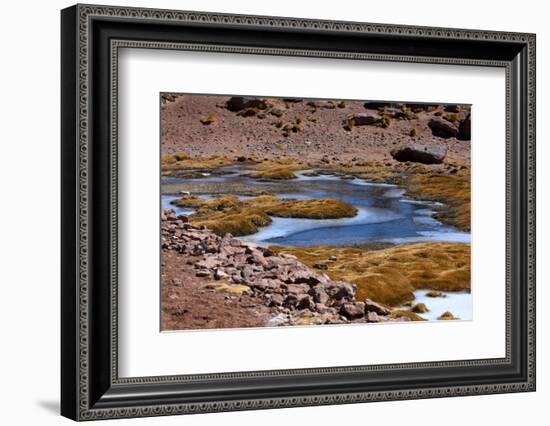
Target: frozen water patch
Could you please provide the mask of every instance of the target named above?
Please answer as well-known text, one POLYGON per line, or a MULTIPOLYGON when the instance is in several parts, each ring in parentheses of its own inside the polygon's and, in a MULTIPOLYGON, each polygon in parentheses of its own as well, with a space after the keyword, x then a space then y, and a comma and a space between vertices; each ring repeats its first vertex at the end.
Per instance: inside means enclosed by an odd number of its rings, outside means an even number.
POLYGON ((401 188, 392 188, 385 192, 383 195, 388 198, 400 198, 405 194, 406 190, 401 188))
POLYGON ((444 230, 440 231, 418 231, 416 236, 402 237, 384 239, 383 242, 398 244, 424 242, 440 242, 463 243, 467 244, 471 242, 471 236, 469 233, 449 230, 449 231, 444 230))
POLYGON ((170 209, 174 210, 177 215, 185 215, 187 216, 193 214, 195 211, 195 209, 189 208, 184 208, 171 204, 171 202, 180 198, 180 196, 168 195, 163 195, 161 198, 161 206, 162 210, 166 210, 170 209))
POLYGON ((430 321, 435 321, 439 316, 445 312, 450 312, 456 317, 461 320, 473 320, 473 298, 471 293, 465 292, 445 292, 446 297, 430 297, 426 296, 428 290, 418 290, 414 292, 415 298, 414 303, 424 303, 429 310, 426 314, 418 314, 423 318, 430 321))
POLYGON ((313 219, 285 218, 273 217, 270 225, 261 229, 258 233, 240 238, 249 241, 259 242, 281 237, 286 237, 304 231, 332 227, 340 227, 389 222, 400 218, 400 215, 389 210, 378 208, 359 208, 356 216, 350 218, 330 219, 313 219))

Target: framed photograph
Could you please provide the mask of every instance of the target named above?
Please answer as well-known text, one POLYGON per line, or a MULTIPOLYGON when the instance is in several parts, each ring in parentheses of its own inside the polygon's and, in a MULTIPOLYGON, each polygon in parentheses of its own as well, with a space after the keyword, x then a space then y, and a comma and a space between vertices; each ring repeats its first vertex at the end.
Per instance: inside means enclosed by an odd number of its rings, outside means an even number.
POLYGON ((535 391, 535 36, 531 34, 84 5, 76 5, 61 11, 62 83, 62 371, 61 412, 73 420, 84 420, 535 391))

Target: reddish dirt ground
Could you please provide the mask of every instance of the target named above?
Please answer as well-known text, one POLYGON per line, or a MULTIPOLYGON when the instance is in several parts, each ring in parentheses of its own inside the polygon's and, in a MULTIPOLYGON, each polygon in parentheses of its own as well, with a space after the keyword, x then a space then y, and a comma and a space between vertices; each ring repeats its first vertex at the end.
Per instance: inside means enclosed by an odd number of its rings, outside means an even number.
POLYGON ((210 96, 180 95, 173 101, 164 102, 161 107, 162 153, 167 154, 183 150, 194 157, 206 157, 218 155, 234 158, 241 156, 272 160, 284 157, 305 158, 314 163, 324 158, 325 162, 348 162, 355 158, 365 161, 393 160, 388 152, 396 145, 413 141, 424 144, 445 145, 448 150, 446 163, 470 166, 470 142, 453 138, 445 139, 433 136, 428 123, 434 112, 419 112, 416 118, 410 120, 392 119, 389 129, 372 126, 358 126, 349 131, 344 130, 343 123, 350 114, 367 112, 362 101, 344 101, 345 108, 325 108, 327 101, 315 100, 318 106, 315 110, 304 101, 295 103, 285 102, 281 99, 266 99, 273 107, 283 112, 281 118, 267 113, 263 119, 258 116, 242 117, 224 107, 230 96, 210 96), (303 129, 284 138, 281 128, 276 127, 277 121, 293 124, 299 116, 302 120, 303 129), (202 124, 200 120, 215 115, 216 121, 208 125, 202 124), (413 138, 409 135, 413 128, 417 129, 418 135, 413 138))
POLYGON ((163 251, 162 258, 162 295, 162 310, 161 325, 163 330, 204 329, 226 328, 263 327, 272 316, 270 309, 258 302, 258 299, 245 295, 240 296, 203 288, 204 285, 212 281, 195 276, 193 265, 188 264, 189 257, 170 251, 163 251))

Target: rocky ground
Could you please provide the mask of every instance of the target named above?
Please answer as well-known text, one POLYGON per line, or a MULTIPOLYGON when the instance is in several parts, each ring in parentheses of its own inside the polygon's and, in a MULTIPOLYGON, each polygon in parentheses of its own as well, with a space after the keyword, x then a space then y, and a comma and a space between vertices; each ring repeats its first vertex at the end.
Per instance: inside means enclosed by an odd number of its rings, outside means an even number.
POLYGON ((470 129, 470 106, 385 103, 377 103, 358 101, 336 101, 297 99, 288 100, 275 98, 263 99, 214 96, 173 95, 165 94, 161 105, 162 151, 164 155, 183 151, 195 158, 221 156, 231 159, 278 160, 282 158, 304 159, 312 166, 337 165, 368 161, 395 161, 390 151, 403 145, 419 144, 444 154, 447 164, 470 166, 470 129))
POLYGON ((165 210, 162 215, 162 330, 181 329, 326 324, 337 324, 353 322, 367 322, 408 321, 421 318, 410 312, 404 316, 401 310, 394 312, 385 306, 368 299, 358 300, 355 287, 351 282, 333 280, 323 272, 314 271, 302 263, 293 255, 273 252, 269 247, 239 240, 228 234, 222 238, 207 229, 190 225, 186 216, 177 216, 173 210, 165 210))

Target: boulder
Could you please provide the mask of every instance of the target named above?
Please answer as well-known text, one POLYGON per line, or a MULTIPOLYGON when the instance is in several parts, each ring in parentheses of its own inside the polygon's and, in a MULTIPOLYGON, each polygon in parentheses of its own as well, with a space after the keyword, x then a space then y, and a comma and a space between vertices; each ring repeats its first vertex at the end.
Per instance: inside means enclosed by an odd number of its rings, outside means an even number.
POLYGON ((365 299, 364 304, 365 302, 365 311, 368 312, 373 312, 379 315, 388 315, 390 312, 390 310, 382 305, 369 299, 365 299))
POLYGON ((373 125, 378 124, 381 120, 380 115, 374 112, 367 112, 365 113, 360 113, 352 115, 348 118, 348 122, 352 121, 355 126, 369 125, 373 125))
POLYGON ((226 103, 226 108, 231 111, 234 112, 240 111, 248 108, 267 109, 267 104, 265 100, 256 98, 235 96, 229 99, 226 103))
POLYGON ((446 147, 437 145, 408 144, 397 147, 391 150, 391 154, 394 159, 400 162, 408 162, 406 161, 428 164, 438 164, 442 163, 446 155, 447 151, 446 147))
POLYGON ((417 303, 412 306, 411 311, 418 314, 426 313, 429 311, 427 307, 424 303, 417 303))
POLYGON ((446 294, 441 291, 437 290, 431 290, 426 293, 426 296, 429 297, 435 298, 438 297, 446 297, 446 294))
POLYGON ((458 135, 459 129, 452 123, 440 117, 435 116, 429 121, 428 125, 432 131, 432 135, 447 139, 448 138, 455 137, 458 135))
POLYGON ((329 301, 329 296, 325 290, 321 287, 317 286, 310 289, 309 293, 313 298, 313 299, 316 303, 325 304, 329 301))
POLYGON ((455 113, 459 113, 460 111, 460 106, 456 104, 449 104, 444 107, 444 111, 446 112, 455 113))
POLYGON ((465 119, 460 122, 459 128, 459 132, 457 136, 457 139, 462 140, 471 140, 471 121, 470 114, 469 112, 465 119))
POLYGON ((436 319, 441 320, 457 320, 458 318, 454 316, 451 312, 447 311, 443 313, 436 319))
POLYGON ((298 297, 298 303, 296 304, 296 308, 299 309, 304 309, 315 310, 315 304, 311 297, 308 295, 303 295, 298 297))
POLYGON ((346 299, 353 299, 355 295, 355 290, 352 284, 342 281, 332 281, 327 284, 325 288, 330 297, 337 300, 346 299))
POLYGON ((385 102, 367 102, 365 103, 364 104, 364 108, 372 110, 377 110, 385 107, 390 105, 389 103, 385 102))
POLYGON ((376 323, 381 321, 380 317, 379 316, 376 312, 371 312, 373 311, 366 313, 366 321, 370 323, 376 323))
POLYGON ((365 307, 363 302, 358 302, 354 303, 346 303, 341 306, 340 310, 340 314, 350 320, 362 318, 364 315, 365 307))

